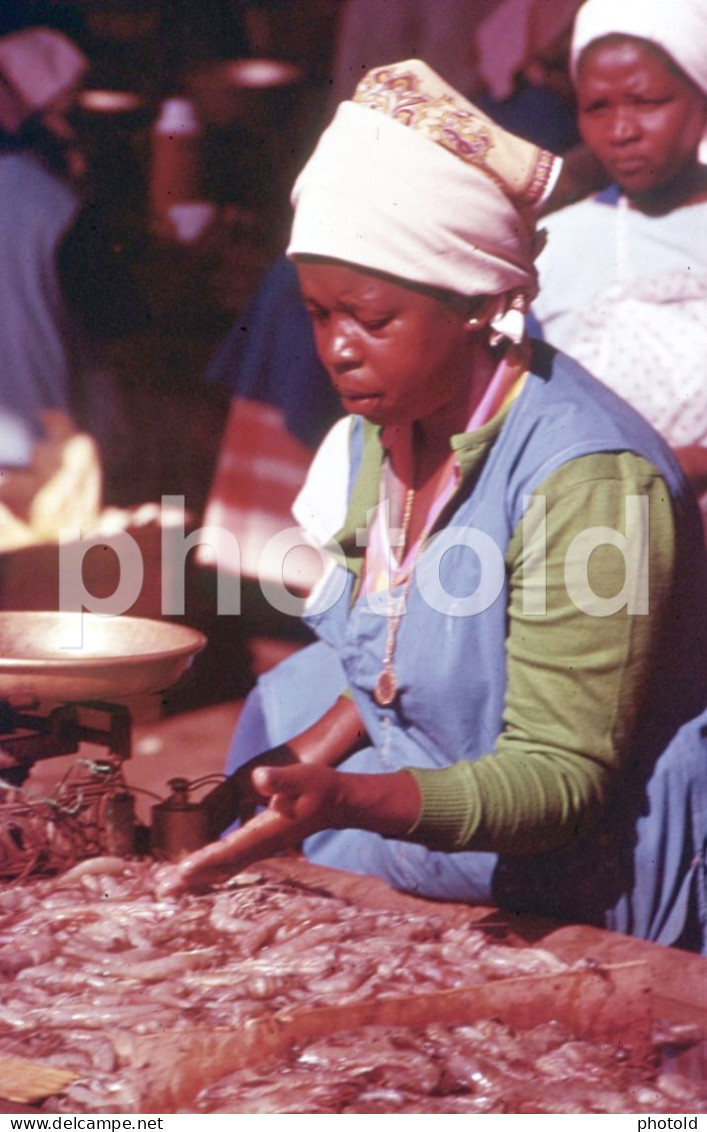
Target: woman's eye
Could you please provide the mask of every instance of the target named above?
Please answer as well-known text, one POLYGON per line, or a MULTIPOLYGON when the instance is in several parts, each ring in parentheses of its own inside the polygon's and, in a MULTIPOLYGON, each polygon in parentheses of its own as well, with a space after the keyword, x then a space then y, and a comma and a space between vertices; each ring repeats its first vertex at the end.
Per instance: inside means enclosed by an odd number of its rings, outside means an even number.
POLYGON ((391 320, 390 316, 383 317, 371 320, 365 320, 363 323, 366 329, 376 332, 384 329, 389 324, 391 320))

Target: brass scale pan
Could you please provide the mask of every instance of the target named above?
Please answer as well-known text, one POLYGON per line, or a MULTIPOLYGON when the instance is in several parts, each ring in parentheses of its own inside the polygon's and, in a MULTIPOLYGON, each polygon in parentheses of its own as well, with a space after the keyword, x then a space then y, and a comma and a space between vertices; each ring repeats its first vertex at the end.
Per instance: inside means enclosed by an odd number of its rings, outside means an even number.
POLYGON ((206 644, 205 636, 193 628, 172 622, 124 616, 104 616, 74 612, 9 611, 0 613, 0 701, 31 698, 58 702, 109 701, 139 694, 158 692, 174 684, 189 667, 194 657, 206 644))

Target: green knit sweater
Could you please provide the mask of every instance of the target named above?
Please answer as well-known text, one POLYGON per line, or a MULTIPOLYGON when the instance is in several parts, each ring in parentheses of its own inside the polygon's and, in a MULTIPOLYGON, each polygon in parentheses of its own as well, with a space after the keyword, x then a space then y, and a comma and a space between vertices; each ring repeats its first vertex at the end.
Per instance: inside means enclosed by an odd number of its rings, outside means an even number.
MULTIPOLYGON (((540 617, 528 607, 527 571, 531 563, 534 542, 518 529, 513 533, 506 555, 509 589, 506 692, 503 730, 491 751, 476 761, 460 761, 445 769, 411 769, 421 792, 421 811, 408 836, 429 845, 449 850, 474 849, 523 854, 547 850, 574 837, 602 811, 630 751, 633 728, 649 679, 673 575, 674 525, 668 491, 660 474, 644 459, 628 452, 592 454, 570 461, 548 477, 533 494, 544 499, 546 562, 546 614, 540 617), (647 497, 649 510, 648 566, 650 604, 648 613, 629 614, 621 596, 621 608, 603 617, 580 610, 568 591, 566 564, 573 541, 590 526, 625 533, 625 499, 631 495, 647 497)), ((365 526, 366 512, 377 504, 382 451, 376 430, 368 426, 362 462, 344 527, 335 540, 346 552, 348 568, 360 576, 363 550, 355 545, 355 531, 365 526)), ((459 492, 470 490, 505 419, 504 413, 474 433, 452 438, 462 472, 459 492)), ((616 548, 603 542, 589 556, 586 583, 602 599, 622 594, 625 581, 625 560, 616 548)), ((452 499, 439 521, 443 524, 456 503, 452 499)))

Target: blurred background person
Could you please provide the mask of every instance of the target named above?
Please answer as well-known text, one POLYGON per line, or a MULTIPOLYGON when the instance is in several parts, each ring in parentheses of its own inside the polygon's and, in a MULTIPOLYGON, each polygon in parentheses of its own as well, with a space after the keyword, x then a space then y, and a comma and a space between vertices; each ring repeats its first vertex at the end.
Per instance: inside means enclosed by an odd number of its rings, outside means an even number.
POLYGON ((0 37, 0 290, 3 318, 0 328, 0 466, 4 471, 0 500, 5 507, 2 546, 31 541, 41 528, 42 536, 80 517, 94 519, 101 500, 101 448, 109 448, 122 428, 117 392, 100 354, 100 343, 138 329, 146 315, 129 273, 122 267, 96 209, 81 190, 86 166, 70 120, 89 62, 73 41, 55 28, 32 26, 0 37), (77 444, 73 438, 79 430, 94 436, 77 444), (41 520, 37 514, 37 496, 42 492, 41 520))
POLYGON ((576 121, 574 92, 569 75, 569 50, 572 24, 581 0, 503 0, 479 24, 475 37, 478 66, 476 98, 480 107, 505 128, 561 155, 580 141, 576 121))
POLYGON ((451 83, 461 90, 468 91, 472 88, 476 64, 473 34, 478 24, 497 4, 499 0, 438 0, 433 4, 420 0, 389 0, 384 5, 375 0, 348 0, 340 15, 334 55, 330 105, 332 112, 341 100, 350 97, 358 82, 369 68, 396 60, 418 57, 426 62, 451 83))
POLYGON ((707 513, 707 187, 707 170, 699 159, 707 118, 707 5, 704 0, 677 0, 669 7, 657 0, 587 0, 577 16, 572 43, 572 73, 577 92, 579 125, 584 141, 604 166, 612 186, 547 218, 548 244, 538 262, 542 289, 532 311, 543 336, 570 354, 637 408, 671 444, 707 513))

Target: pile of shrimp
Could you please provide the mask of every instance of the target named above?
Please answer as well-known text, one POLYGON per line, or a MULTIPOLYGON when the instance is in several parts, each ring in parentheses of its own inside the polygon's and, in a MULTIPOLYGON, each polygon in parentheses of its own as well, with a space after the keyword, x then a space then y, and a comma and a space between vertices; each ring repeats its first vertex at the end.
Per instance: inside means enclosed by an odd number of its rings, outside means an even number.
MULTIPOLYGON (((361 909, 342 898, 294 881, 247 873, 209 893, 165 898, 158 896, 156 864, 98 857, 83 862, 63 875, 8 887, 0 893, 0 1057, 23 1057, 76 1073, 76 1079, 59 1095, 44 1100, 45 1112, 141 1112, 140 1072, 125 1056, 121 1035, 148 1036, 199 1028, 238 1029, 245 1021, 283 1010, 434 991, 510 976, 557 973, 567 966, 543 949, 506 947, 471 926, 450 926, 441 915, 361 909)), ((230 1111, 262 1111, 239 1107, 238 1082, 228 1101, 223 1091, 196 1102, 201 1112, 230 1103, 230 1111)), ((311 1055, 307 1072, 326 1093, 321 1064, 313 1074, 311 1055)), ((438 1104, 441 1093, 436 1084, 429 1104, 438 1104)), ((318 1111, 307 1098, 302 1111, 318 1111)), ((292 1098, 271 1103, 292 1105, 292 1098)), ((263 1111, 299 1111, 275 1107, 263 1111)), ((351 1089, 341 1104, 351 1103, 351 1089)), ((654 1100, 650 1110, 662 1111, 654 1100)))
POLYGON ((703 1112, 705 1099, 688 1081, 676 1075, 662 1074, 655 1083, 642 1082, 618 1047, 574 1040, 559 1023, 552 1022, 519 1034, 493 1020, 471 1025, 451 1027, 432 1024, 421 1030, 371 1027, 312 1041, 294 1048, 289 1057, 234 1073, 199 1093, 192 1112, 257 1114, 466 1113, 551 1113, 558 1114, 703 1112))

